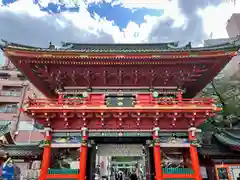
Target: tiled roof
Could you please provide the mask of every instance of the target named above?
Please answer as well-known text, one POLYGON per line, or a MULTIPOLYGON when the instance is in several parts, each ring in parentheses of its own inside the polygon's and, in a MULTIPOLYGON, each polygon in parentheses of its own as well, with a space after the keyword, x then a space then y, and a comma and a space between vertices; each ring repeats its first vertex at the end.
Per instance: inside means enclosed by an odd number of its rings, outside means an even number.
POLYGON ((27 142, 29 143, 38 142, 44 139, 44 135, 38 131, 18 131, 18 133, 16 137, 15 138, 15 142, 18 143, 27 143, 27 142))
POLYGON ((222 143, 224 145, 226 145, 232 147, 239 147, 239 151, 240 149, 240 135, 239 130, 235 131, 224 130, 220 130, 219 133, 215 133, 214 135, 218 141, 222 143))
POLYGON ((9 123, 0 124, 0 136, 2 136, 9 132, 10 131, 10 127, 8 126, 12 123, 11 122, 7 122, 9 123))
POLYGON ((235 41, 230 43, 225 43, 212 46, 204 47, 200 47, 192 48, 191 46, 191 42, 184 46, 180 47, 178 47, 178 42, 161 43, 157 43, 133 44, 86 44, 72 43, 68 42, 66 43, 62 43, 62 47, 56 47, 50 43, 49 48, 42 48, 29 46, 10 42, 4 41, 3 40, 4 44, 0 45, 0 49, 1 47, 4 51, 4 48, 10 48, 23 50, 34 51, 40 51, 61 52, 80 52, 85 53, 83 52, 90 53, 143 53, 147 53, 166 52, 170 52, 191 51, 201 51, 218 50, 222 50, 230 48, 236 48, 236 46, 235 41))
MULTIPOLYGON (((41 155, 42 151, 42 147, 41 149, 38 144, 23 144, 21 145, 1 145, 0 148, 0 152, 4 152, 8 154, 8 155, 12 157, 15 156, 37 156, 41 155)), ((4 153, 0 153, 0 155, 3 155, 4 157, 4 153)))
MULTIPOLYGON (((207 143, 203 143, 202 147, 200 148, 199 149, 199 153, 203 155, 216 156, 221 156, 230 155, 234 156, 236 155, 240 156, 240 154, 235 152, 240 150, 240 133, 239 129, 231 130, 221 129, 219 129, 215 132, 211 134, 213 135, 209 136, 209 142, 207 143)), ((203 133, 206 134, 206 133, 207 132, 203 133)))

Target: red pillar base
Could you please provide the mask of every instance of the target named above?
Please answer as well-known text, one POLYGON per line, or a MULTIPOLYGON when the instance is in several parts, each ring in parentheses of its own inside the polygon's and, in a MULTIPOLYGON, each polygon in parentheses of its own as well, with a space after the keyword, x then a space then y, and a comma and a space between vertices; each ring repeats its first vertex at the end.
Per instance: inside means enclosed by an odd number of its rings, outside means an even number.
POLYGON ((39 180, 46 180, 47 178, 48 170, 50 162, 51 154, 51 142, 52 138, 51 133, 50 135, 48 131, 46 134, 46 135, 44 143, 44 148, 43 155, 42 164, 40 172, 39 180))
POLYGON ((87 132, 87 128, 82 128, 82 141, 81 145, 80 160, 80 171, 78 180, 85 180, 86 178, 86 172, 87 158, 88 144, 87 140, 88 140, 87 132))
MULTIPOLYGON (((197 148, 196 146, 191 144, 189 149, 190 151, 190 155, 192 164, 192 168, 194 172, 194 179, 197 180, 202 180, 202 178, 200 172, 200 166, 198 156, 197 148)), ((196 128, 190 128, 188 134, 189 139, 190 143, 191 141, 195 141, 196 139, 196 128)))
POLYGON ((161 155, 160 144, 160 140, 158 134, 160 129, 159 128, 155 128, 153 134, 153 142, 154 160, 155 168, 156 180, 162 180, 163 176, 162 168, 161 163, 161 155))

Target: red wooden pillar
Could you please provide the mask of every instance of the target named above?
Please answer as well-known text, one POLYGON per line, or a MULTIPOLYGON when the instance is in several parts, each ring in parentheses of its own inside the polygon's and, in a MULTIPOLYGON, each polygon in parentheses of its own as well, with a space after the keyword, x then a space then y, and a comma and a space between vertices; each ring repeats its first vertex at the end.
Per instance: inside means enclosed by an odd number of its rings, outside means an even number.
MULTIPOLYGON (((190 144, 190 155, 192 164, 192 168, 194 172, 194 174, 195 180, 202 180, 202 178, 200 172, 200 166, 199 162, 197 149, 196 145, 190 144)), ((191 144, 192 141, 196 141, 196 133, 197 129, 195 128, 190 128, 188 131, 188 137, 191 144)))
POLYGON ((162 180, 163 174, 161 163, 161 156, 160 143, 159 134, 160 128, 154 128, 153 133, 153 145, 154 157, 155 173, 156 180, 162 180))
POLYGON ((80 170, 79 179, 77 180, 85 180, 86 178, 86 172, 87 158, 88 144, 87 140, 88 142, 88 135, 87 133, 88 129, 86 128, 82 128, 82 141, 81 145, 80 158, 80 170))
POLYGON ((42 162, 40 174, 39 180, 46 180, 47 175, 48 173, 48 169, 50 164, 51 152, 51 147, 52 135, 50 133, 50 129, 48 129, 47 128, 46 133, 44 144, 44 149, 43 153, 42 162))

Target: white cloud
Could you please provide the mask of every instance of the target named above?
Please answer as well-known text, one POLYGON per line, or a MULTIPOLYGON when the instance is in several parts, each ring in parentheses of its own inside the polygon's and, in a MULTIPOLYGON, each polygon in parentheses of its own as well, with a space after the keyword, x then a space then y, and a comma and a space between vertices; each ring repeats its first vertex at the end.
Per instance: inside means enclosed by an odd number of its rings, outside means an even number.
MULTIPOLYGON (((184 14, 185 10, 181 0, 168 1, 170 0, 119 0, 115 1, 111 0, 107 0, 107 2, 113 2, 127 8, 133 9, 143 7, 158 9, 164 9, 164 13, 161 17, 145 15, 143 24, 137 24, 131 20, 126 27, 121 30, 113 21, 109 21, 104 18, 100 18, 96 13, 93 19, 87 9, 87 4, 92 3, 98 3, 104 0, 40 0, 41 6, 47 6, 49 2, 56 3, 64 3, 70 6, 80 5, 80 11, 75 13, 65 12, 59 14, 51 15, 40 10, 38 5, 34 4, 32 0, 18 0, 18 2, 13 3, 6 7, 0 7, 0 20, 1 22, 0 37, 7 40, 34 45, 43 46, 47 46, 48 42, 51 41, 58 44, 62 41, 87 42, 94 42, 99 43, 103 42, 114 43, 129 42, 134 43, 143 42, 176 41, 179 39, 183 41, 197 40, 198 45, 205 38, 200 19, 193 15, 184 14)), ((198 14, 202 17, 204 30, 209 35, 212 31, 215 38, 226 36, 225 27, 224 25, 234 9, 231 5, 225 3, 215 7, 211 6, 206 8, 198 9, 198 14), (226 7, 228 10, 226 13, 226 7)))
MULTIPOLYGON (((106 42, 110 43, 117 42, 143 42, 147 41, 149 31, 151 30, 153 21, 154 22, 157 17, 152 17, 146 16, 144 24, 138 25, 134 22, 130 22, 122 32, 119 27, 115 25, 113 21, 109 21, 104 18, 100 18, 96 13, 93 19, 87 10, 87 6, 82 2, 79 12, 69 13, 71 12, 64 12, 60 14, 50 15, 46 12, 41 11, 38 5, 33 4, 32 0, 20 0, 17 2, 13 3, 6 7, 1 7, 0 12, 0 20, 4 26, 0 30, 0 37, 6 40, 41 46, 46 46, 49 41, 53 41, 53 43, 58 43, 61 41, 90 42, 99 42, 97 43, 106 42)), ((44 6, 51 2, 55 3, 55 0, 41 0, 41 5, 44 6)))
POLYGON ((15 12, 16 15, 27 14, 34 17, 42 17, 46 15, 47 15, 47 13, 40 11, 38 6, 34 4, 32 0, 20 0, 13 3, 12 2, 9 6, 5 7, 1 7, 0 12, 1 13, 0 16, 4 13, 15 12))
MULTIPOLYGON (((169 2, 173 2, 172 1, 166 0, 116 0, 112 1, 112 4, 115 5, 121 4, 123 7, 133 9, 137 8, 141 8, 158 9, 165 9, 169 7, 169 2)), ((176 0, 175 2, 177 2, 176 0)))
POLYGON ((213 34, 213 38, 226 38, 228 37, 226 29, 227 22, 230 18, 233 13, 240 13, 240 3, 236 3, 234 7, 234 5, 233 3, 229 3, 225 2, 227 3, 223 3, 215 7, 214 6, 210 6, 198 12, 204 20, 204 31, 208 34, 210 35, 211 33, 213 34))
POLYGON ((44 12, 39 9, 38 5, 33 4, 33 0, 19 0, 18 2, 11 4, 7 7, 0 7, 0 18, 1 24, 0 33, 0 37, 4 39, 12 41, 16 41, 20 43, 24 43, 41 46, 46 46, 49 41, 53 41, 53 43, 58 43, 62 41, 90 42, 114 42, 113 36, 107 32, 108 29, 114 27, 112 23, 105 20, 100 19, 94 20, 90 15, 86 8, 81 6, 80 11, 75 13, 65 12, 60 14, 52 15, 47 14, 49 13, 44 12))

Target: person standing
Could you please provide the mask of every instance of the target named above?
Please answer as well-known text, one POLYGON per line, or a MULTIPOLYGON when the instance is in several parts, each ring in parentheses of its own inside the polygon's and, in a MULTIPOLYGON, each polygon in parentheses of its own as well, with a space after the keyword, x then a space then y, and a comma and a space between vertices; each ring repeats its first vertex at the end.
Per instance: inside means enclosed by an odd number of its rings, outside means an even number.
POLYGON ((2 179, 5 180, 14 180, 14 167, 13 160, 10 158, 8 158, 7 161, 5 161, 2 167, 2 179))
POLYGON ((138 179, 137 175, 135 171, 133 171, 130 176, 130 180, 138 180, 138 179))

